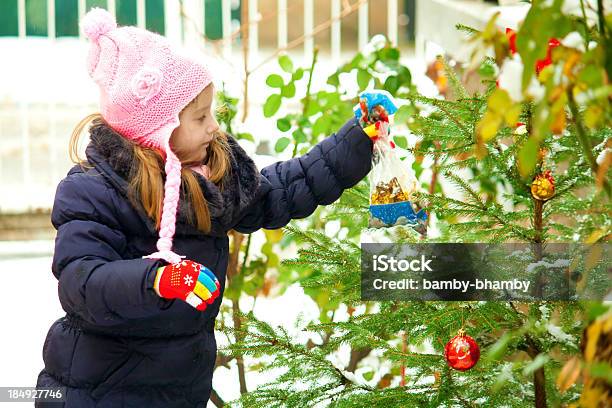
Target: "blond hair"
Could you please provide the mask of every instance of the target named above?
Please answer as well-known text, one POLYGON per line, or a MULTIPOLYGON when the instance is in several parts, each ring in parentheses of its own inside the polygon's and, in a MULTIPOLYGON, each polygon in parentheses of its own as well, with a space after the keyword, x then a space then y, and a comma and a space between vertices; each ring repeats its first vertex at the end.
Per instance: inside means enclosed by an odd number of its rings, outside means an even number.
MULTIPOLYGON (((164 172, 164 160, 160 152, 155 149, 144 147, 126 138, 127 143, 132 147, 134 162, 130 177, 128 191, 128 197, 132 204, 140 203, 149 217, 154 221, 157 230, 159 230, 163 206, 164 188, 163 176, 164 172)), ((181 189, 190 204, 191 210, 187 212, 188 221, 199 230, 206 233, 210 232, 211 222, 208 206, 200 185, 193 171, 183 168, 181 172, 181 189)), ((231 153, 226 134, 219 131, 208 146, 207 165, 210 170, 209 180, 223 190, 223 181, 226 175, 230 170, 230 157, 231 153)), ((91 122, 90 129, 100 126, 108 126, 100 113, 93 113, 82 119, 75 127, 72 133, 69 144, 69 156, 74 163, 86 168, 93 168, 88 162, 79 157, 78 148, 79 140, 84 128, 91 122)))

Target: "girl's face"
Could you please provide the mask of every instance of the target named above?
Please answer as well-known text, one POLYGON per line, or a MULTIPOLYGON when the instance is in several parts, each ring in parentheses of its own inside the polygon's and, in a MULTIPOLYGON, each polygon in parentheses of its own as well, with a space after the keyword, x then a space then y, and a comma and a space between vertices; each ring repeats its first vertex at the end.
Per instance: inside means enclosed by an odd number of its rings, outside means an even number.
POLYGON ((183 165, 194 165, 201 164, 206 160, 208 146, 220 128, 213 114, 214 88, 212 84, 204 89, 179 115, 180 126, 173 130, 170 140, 171 147, 183 165))

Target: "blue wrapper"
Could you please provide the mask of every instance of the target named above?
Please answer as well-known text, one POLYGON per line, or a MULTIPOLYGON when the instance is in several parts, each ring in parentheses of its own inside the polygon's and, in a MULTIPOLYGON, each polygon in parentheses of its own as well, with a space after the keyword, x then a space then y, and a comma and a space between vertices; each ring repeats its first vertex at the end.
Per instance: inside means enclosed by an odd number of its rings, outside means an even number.
POLYGON ((420 223, 424 223, 427 219, 427 213, 422 209, 415 213, 415 212, 410 201, 401 202, 386 204, 376 204, 370 205, 370 213, 372 218, 370 224, 374 227, 401 225, 416 225, 420 223))
MULTIPOLYGON (((396 113, 398 109, 396 105, 394 104, 392 95, 388 91, 380 90, 365 92, 360 95, 360 99, 366 99, 368 111, 371 111, 374 106, 381 105, 387 111, 388 115, 392 115, 396 113)), ((362 113, 358 103, 354 110, 354 114, 357 119, 361 119, 362 113)))

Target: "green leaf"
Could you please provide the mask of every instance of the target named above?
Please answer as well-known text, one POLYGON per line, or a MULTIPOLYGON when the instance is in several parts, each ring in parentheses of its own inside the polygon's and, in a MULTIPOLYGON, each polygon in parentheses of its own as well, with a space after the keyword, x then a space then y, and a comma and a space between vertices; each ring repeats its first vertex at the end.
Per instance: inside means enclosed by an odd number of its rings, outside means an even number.
POLYGON ((280 66, 285 72, 292 73, 293 71, 293 64, 290 58, 286 55, 281 55, 278 60, 278 62, 280 66))
POLYGON ((374 371, 367 371, 362 374, 363 378, 367 381, 371 381, 373 377, 374 373, 374 371))
POLYGON ((292 79, 293 81, 297 81, 301 80, 304 74, 304 69, 300 68, 298 68, 292 75, 292 79))
POLYGON ((589 303, 589 307, 587 313, 589 322, 590 321, 595 320, 595 319, 604 314, 609 310, 609 307, 600 303, 589 303))
POLYGON ((400 106, 395 114, 394 118, 394 122, 397 123, 405 123, 409 120, 411 116, 415 114, 415 110, 413 106, 411 105, 402 105, 404 106, 400 106))
POLYGON ((242 132, 244 133, 239 133, 236 135, 237 139, 249 140, 250 141, 255 142, 255 140, 252 134, 250 133, 242 132))
MULTIPOLYGON (((274 245, 276 236, 282 236, 282 230, 276 230, 280 232, 277 232, 268 233, 268 231, 275 231, 273 230, 264 230, 267 239, 265 244, 262 245, 261 252, 266 255, 267 261, 267 268, 273 268, 279 266, 279 260, 278 256, 275 251, 274 245)), ((264 276, 262 273, 262 279, 264 276)))
POLYGON ((305 133, 299 128, 292 132, 292 134, 296 143, 301 143, 305 142, 307 138, 305 133))
POLYGON ((258 275, 255 275, 255 276, 250 279, 249 279, 244 282, 243 289, 244 293, 250 296, 256 296, 256 295, 258 291, 261 287, 263 285, 264 281, 263 277, 258 275))
POLYGON ((393 139, 396 145, 401 148, 405 150, 408 146, 408 142, 406 137, 404 136, 394 136, 393 139))
POLYGON ((298 120, 298 125, 301 129, 302 128, 310 127, 311 125, 310 121, 307 118, 303 117, 299 117, 298 120))
POLYGON ((579 80, 585 83, 590 88, 595 88, 599 87, 603 85, 603 70, 595 65, 587 65, 578 75, 579 80))
POLYGON ((423 170, 423 168, 422 164, 415 160, 411 166, 414 171, 417 178, 417 180, 420 176, 423 170))
POLYGON ((399 60, 400 54, 399 50, 396 48, 387 46, 377 51, 379 58, 385 63, 389 63, 396 62, 399 60))
POLYGON ((275 145, 275 151, 278 153, 284 151, 291 141, 288 137, 282 137, 278 139, 275 145))
POLYGON ((359 88, 360 92, 364 90, 368 85, 370 81, 371 77, 367 70, 361 69, 359 69, 357 73, 357 81, 359 88))
POLYGON ((386 90, 393 95, 396 93, 400 86, 400 84, 399 80, 397 76, 389 76, 385 81, 384 85, 384 89, 386 90))
POLYGON ((401 87, 402 86, 409 86, 411 83, 412 78, 410 70, 404 66, 400 66, 398 70, 398 74, 397 76, 401 87))
POLYGON ((341 103, 341 99, 339 93, 335 92, 320 92, 317 94, 319 97, 319 103, 326 109, 333 109, 341 103))
POLYGON ((322 134, 326 134, 328 130, 330 122, 330 118, 329 115, 324 114, 319 117, 314 123, 312 127, 312 134, 315 138, 316 137, 322 134))
POLYGON ((562 0, 546 1, 533 2, 525 18, 517 35, 517 48, 525 67, 523 71, 522 82, 522 89, 526 90, 535 72, 535 64, 537 60, 545 58, 548 46, 548 42, 552 37, 563 38, 572 30, 572 24, 570 18, 561 12, 562 0))
POLYGON ((341 72, 349 72, 356 68, 360 66, 360 65, 364 59, 364 55, 360 52, 358 52, 349 63, 344 65, 341 69, 341 72))
POLYGON ((308 117, 312 116, 321 111, 321 108, 317 100, 310 100, 306 111, 304 116, 308 117))
POLYGON ((285 132, 289 130, 291 128, 291 124, 290 120, 286 117, 284 117, 277 120, 277 127, 281 132, 285 132))
POLYGON ((335 73, 328 77, 327 84, 337 87, 339 86, 339 74, 337 73, 335 73))
POLYGON ((283 87, 284 83, 284 82, 281 76, 277 74, 272 74, 268 76, 266 80, 266 84, 270 87, 275 88, 279 88, 283 87))
POLYGON ((539 142, 535 138, 531 137, 525 143, 521 148, 518 154, 518 163, 519 171, 522 177, 525 178, 530 175, 533 171, 537 162, 538 156, 539 142))
POLYGON ((608 383, 612 383, 612 366, 604 361, 599 362, 595 362, 587 366, 590 373, 593 377, 597 378, 601 378, 608 382, 608 383))
POLYGON ((265 103, 263 108, 264 112, 264 116, 268 118, 272 116, 277 112, 280 107, 281 103, 281 95, 277 94, 271 94, 267 99, 265 103))
POLYGON ((296 90, 295 86, 293 82, 291 82, 285 86, 283 86, 281 90, 281 94, 282 96, 287 98, 291 98, 295 96, 296 90))

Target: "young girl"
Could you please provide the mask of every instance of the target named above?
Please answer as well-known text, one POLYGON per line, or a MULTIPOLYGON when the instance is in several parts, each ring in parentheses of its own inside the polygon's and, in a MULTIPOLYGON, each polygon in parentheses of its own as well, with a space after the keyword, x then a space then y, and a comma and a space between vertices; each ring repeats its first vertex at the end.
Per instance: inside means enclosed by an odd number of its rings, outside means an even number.
POLYGON ((72 133, 71 150, 75 156, 79 133, 91 121, 86 160, 73 167, 58 186, 51 218, 57 232, 52 270, 58 281, 59 298, 66 315, 52 324, 43 347, 44 368, 38 376, 37 387, 66 387, 64 407, 204 407, 209 399, 216 354, 214 326, 222 298, 228 261, 228 230, 250 233, 260 228, 275 229, 286 225, 291 219, 307 217, 319 206, 332 203, 370 171, 373 144, 356 119, 352 119, 335 134, 318 144, 307 155, 264 167, 261 173, 232 136, 221 133, 212 111, 214 92, 211 73, 201 62, 176 52, 163 37, 135 27, 117 27, 113 17, 103 9, 92 9, 80 24, 92 43, 87 62, 89 74, 100 87, 100 113, 85 118, 72 133))

